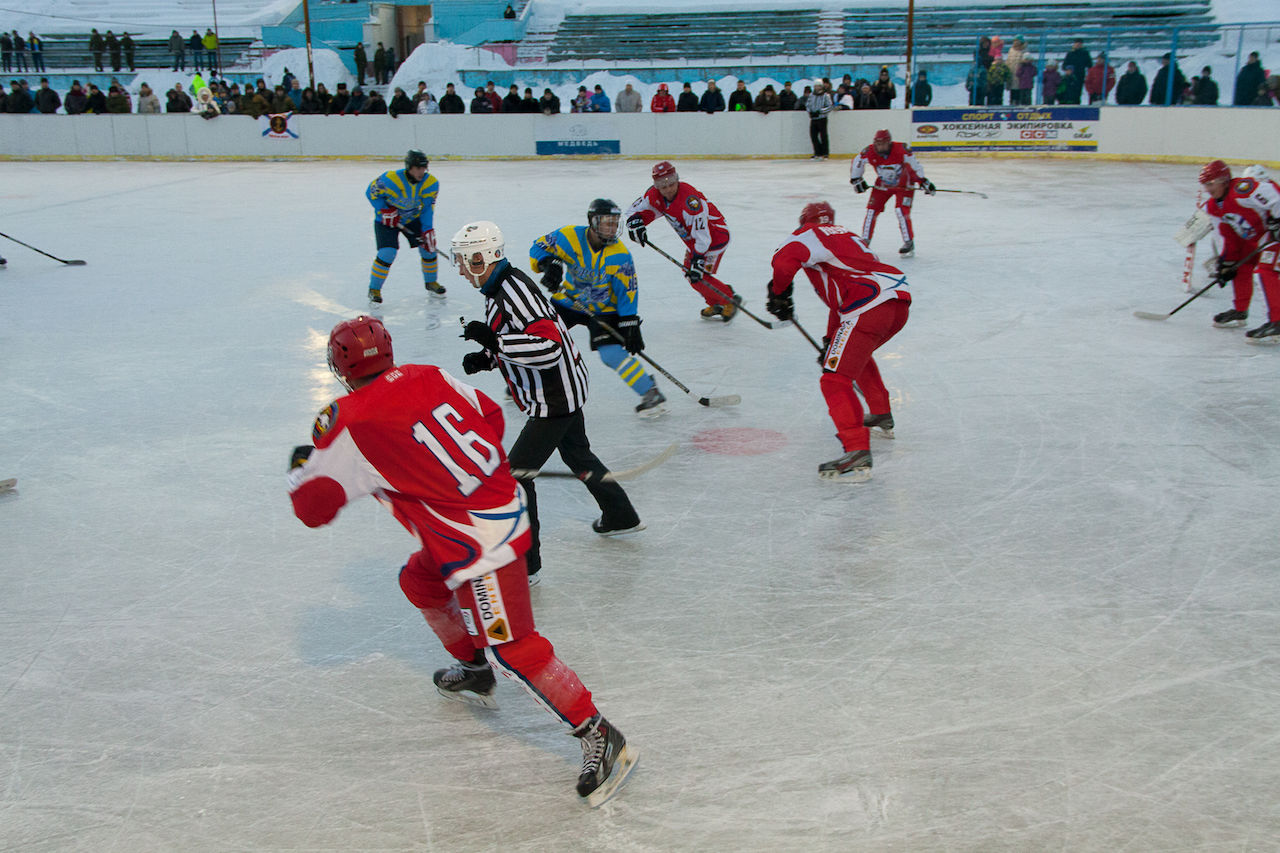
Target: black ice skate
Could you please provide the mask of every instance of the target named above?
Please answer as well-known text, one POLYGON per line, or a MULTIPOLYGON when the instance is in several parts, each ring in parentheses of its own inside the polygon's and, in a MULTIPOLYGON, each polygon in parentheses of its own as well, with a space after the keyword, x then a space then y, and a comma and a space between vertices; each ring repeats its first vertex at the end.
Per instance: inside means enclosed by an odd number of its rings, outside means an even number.
POLYGON ((370 288, 368 292, 368 299, 371 304, 381 304, 383 301, 380 289, 370 288))
POLYGON ((643 395, 641 402, 635 407, 635 411, 642 417, 650 418, 659 416, 666 413, 667 409, 662 405, 666 400, 665 396, 655 386, 643 395))
POLYGON ((1239 327, 1244 325, 1247 319, 1247 312, 1232 309, 1213 316, 1213 326, 1220 328, 1224 328, 1239 327))
POLYGON ((583 752, 583 763, 577 786, 577 793, 594 809, 612 797, 625 781, 634 767, 638 758, 636 750, 628 746, 622 734, 598 713, 573 730, 573 736, 580 738, 583 752))
POLYGON ((855 450, 846 453, 837 459, 820 464, 818 470, 820 478, 836 480, 849 483, 860 483, 871 479, 872 458, 869 450, 855 450))
POLYGON ((879 430, 879 434, 888 439, 894 439, 894 421, 891 413, 887 413, 877 415, 867 414, 864 418, 863 426, 872 430, 879 430))
POLYGON ((432 295, 439 296, 444 296, 447 292, 445 287, 437 282, 425 282, 424 285, 425 289, 432 295))
POLYGON ((439 693, 450 700, 492 709, 498 708, 494 695, 496 679, 491 668, 488 664, 479 665, 459 662, 445 669, 437 670, 433 676, 433 681, 439 693))
POLYGON ((620 522, 606 519, 602 516, 591 524, 593 531, 602 536, 611 536, 622 535, 642 531, 647 526, 634 514, 630 519, 625 519, 620 522))
POLYGON ((1250 343, 1264 344, 1280 344, 1280 321, 1271 321, 1257 328, 1246 332, 1246 337, 1250 343))
POLYGON ((913 238, 905 242, 899 250, 899 255, 902 257, 909 257, 914 256, 914 243, 913 238))
POLYGON ((2 257, 0 257, 0 269, 5 269, 7 265, 7 261, 2 257))

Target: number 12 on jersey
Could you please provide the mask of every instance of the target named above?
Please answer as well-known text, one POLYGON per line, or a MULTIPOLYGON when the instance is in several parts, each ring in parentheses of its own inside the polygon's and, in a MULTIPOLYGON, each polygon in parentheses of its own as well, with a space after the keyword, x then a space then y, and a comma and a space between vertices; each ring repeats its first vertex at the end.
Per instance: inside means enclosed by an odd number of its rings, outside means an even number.
POLYGON ((446 448, 444 439, 453 444, 464 457, 475 465, 484 476, 489 476, 496 470, 501 461, 501 450, 471 430, 463 432, 459 430, 463 418, 450 404, 445 403, 436 407, 430 414, 438 431, 434 431, 421 420, 413 425, 413 438, 427 448, 458 483, 458 491, 464 496, 469 496, 482 485, 483 480, 466 469, 446 448))

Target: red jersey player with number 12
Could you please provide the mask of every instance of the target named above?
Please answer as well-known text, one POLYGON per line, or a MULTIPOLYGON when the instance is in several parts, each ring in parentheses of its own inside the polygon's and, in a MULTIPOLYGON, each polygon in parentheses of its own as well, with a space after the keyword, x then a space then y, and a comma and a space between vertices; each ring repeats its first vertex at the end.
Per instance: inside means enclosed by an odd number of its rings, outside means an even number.
POLYGON ((599 714, 588 690, 534 625, 524 556, 531 539, 523 492, 512 475, 501 443, 504 425, 500 407, 485 394, 432 365, 394 365, 390 334, 377 318, 362 316, 335 325, 328 342, 329 365, 349 392, 320 413, 312 433, 315 444, 294 448, 288 485, 295 513, 309 528, 330 523, 347 503, 367 494, 376 497, 422 545, 401 570, 400 587, 456 662, 434 674, 436 689, 447 698, 495 709, 493 667, 522 685, 544 707, 568 725, 583 744, 583 766, 576 789, 593 807, 612 796, 637 759, 620 732, 599 714))
POLYGON ((899 250, 899 255, 908 256, 914 254, 914 236, 911 211, 916 183, 929 195, 936 193, 936 187, 925 177, 921 166, 911 149, 904 143, 893 141, 887 128, 875 132, 872 144, 863 149, 852 163, 850 182, 858 193, 866 191, 868 187, 863 175, 866 166, 870 164, 877 174, 864 219, 861 238, 864 243, 870 243, 878 215, 882 212, 889 198, 896 199, 895 210, 904 244, 899 250))

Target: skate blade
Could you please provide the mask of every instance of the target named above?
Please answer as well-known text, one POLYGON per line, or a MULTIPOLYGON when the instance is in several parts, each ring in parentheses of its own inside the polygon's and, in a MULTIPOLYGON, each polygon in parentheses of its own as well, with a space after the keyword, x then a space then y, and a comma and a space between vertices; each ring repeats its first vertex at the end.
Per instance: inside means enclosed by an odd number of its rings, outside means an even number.
POLYGON ((1231 322, 1221 323, 1214 322, 1212 325, 1216 328, 1239 328, 1246 325, 1247 321, 1229 321, 1231 322))
POLYGON ((639 411, 637 414, 640 418, 651 419, 656 418, 669 413, 669 410, 664 405, 660 404, 657 406, 639 411))
POLYGON ((871 469, 855 469, 845 473, 833 470, 819 472, 819 477, 824 480, 838 481, 842 483, 851 484, 867 482, 871 479, 871 469))
POLYGON ((1280 336, 1272 335, 1264 338, 1251 338, 1246 336, 1245 340, 1247 343, 1260 346, 1274 346, 1280 343, 1280 336))
POLYGON ((878 428, 871 428, 871 435, 881 437, 892 440, 895 436, 892 429, 886 429, 876 427, 878 428))
POLYGON ((430 289, 426 289, 428 296, 438 299, 443 299, 447 298, 447 292, 438 292, 430 289))
POLYGON ((638 761, 638 751, 630 745, 625 745, 616 760, 611 774, 602 784, 584 798, 590 808, 597 808, 613 797, 627 780, 638 761))
POLYGON ((470 691, 462 691, 458 692, 448 691, 437 687, 438 693, 445 698, 462 704, 494 710, 498 708, 496 700, 491 694, 487 696, 470 691))
POLYGON ((609 537, 640 532, 646 529, 646 524, 642 522, 632 527, 605 531, 595 531, 599 535, 603 537, 609 537))

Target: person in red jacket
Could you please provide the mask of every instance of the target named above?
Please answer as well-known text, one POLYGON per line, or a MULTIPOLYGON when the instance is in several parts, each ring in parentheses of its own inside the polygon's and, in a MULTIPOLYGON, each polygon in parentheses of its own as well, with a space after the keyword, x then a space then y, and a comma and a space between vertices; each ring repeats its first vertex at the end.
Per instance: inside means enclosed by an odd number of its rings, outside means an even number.
POLYGON ((650 111, 655 113, 676 111, 676 103, 669 91, 667 84, 660 83, 657 91, 651 100, 650 111))
POLYGON ((773 253, 767 310, 782 321, 794 318, 793 277, 802 269, 829 312, 821 362, 823 370, 819 385, 844 452, 840 457, 817 466, 820 478, 862 483, 871 477, 870 428, 875 428, 891 439, 894 426, 889 396, 872 354, 905 327, 912 298, 903 271, 880 261, 857 235, 834 223, 834 209, 826 201, 807 204, 800 213, 798 229, 773 253), (865 418, 857 391, 864 395, 869 413, 865 418))
POLYGON ((1097 56, 1094 63, 1088 70, 1085 77, 1085 91, 1089 94, 1089 104, 1104 102, 1116 83, 1115 69, 1106 64, 1106 54, 1101 52, 1097 56))
POLYGON ((420 543, 400 572, 400 587, 456 662, 434 673, 433 680, 442 697, 494 709, 495 668, 522 685, 539 703, 565 723, 582 742, 583 764, 576 791, 594 807, 613 795, 638 758, 621 733, 600 714, 589 691, 534 626, 524 555, 530 544, 530 528, 523 491, 513 476, 501 443, 504 427, 501 407, 483 393, 432 365, 395 365, 390 335, 378 318, 362 316, 336 324, 329 337, 327 362, 349 393, 327 406, 315 421, 311 444, 295 447, 290 462, 289 489, 295 515, 310 528, 331 523, 343 507, 362 496, 373 495, 420 543))

